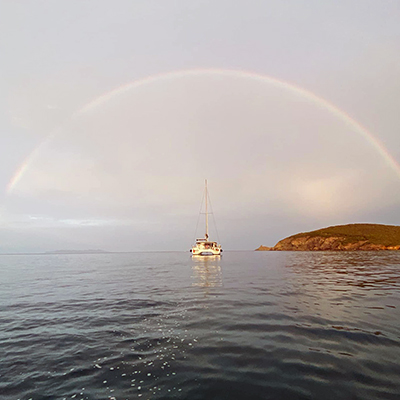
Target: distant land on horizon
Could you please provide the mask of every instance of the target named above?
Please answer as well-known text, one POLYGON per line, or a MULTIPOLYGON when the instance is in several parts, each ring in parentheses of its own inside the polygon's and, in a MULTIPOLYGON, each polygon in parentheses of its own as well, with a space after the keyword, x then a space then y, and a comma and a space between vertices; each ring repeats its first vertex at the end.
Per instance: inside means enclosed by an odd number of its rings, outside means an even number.
POLYGON ((333 226, 313 231, 300 233, 293 235, 281 240, 273 247, 261 246, 255 251, 367 251, 390 250, 400 250, 400 226, 377 224, 368 224, 360 223, 358 224, 353 224, 333 226))
POLYGON ((31 251, 21 252, 8 252, 0 253, 0 255, 47 255, 68 254, 104 254, 115 253, 113 252, 107 251, 99 249, 76 250, 74 249, 69 250, 67 249, 60 249, 62 250, 46 251, 41 251, 35 252, 31 251))
POLYGON ((98 249, 92 249, 78 250, 74 249, 70 250, 60 249, 62 250, 48 251, 42 254, 92 254, 105 253, 109 253, 109 252, 104 250, 98 249))

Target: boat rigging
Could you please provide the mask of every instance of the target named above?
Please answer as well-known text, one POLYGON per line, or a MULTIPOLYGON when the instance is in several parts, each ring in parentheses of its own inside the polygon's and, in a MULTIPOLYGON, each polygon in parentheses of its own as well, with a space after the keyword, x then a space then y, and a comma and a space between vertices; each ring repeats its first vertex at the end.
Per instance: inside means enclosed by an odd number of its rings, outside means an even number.
POLYGON ((209 240, 209 226, 208 215, 210 214, 208 211, 208 195, 207 180, 205 180, 205 234, 203 238, 196 239, 196 243, 190 250, 193 256, 212 256, 221 255, 222 251, 221 245, 214 241, 209 240))

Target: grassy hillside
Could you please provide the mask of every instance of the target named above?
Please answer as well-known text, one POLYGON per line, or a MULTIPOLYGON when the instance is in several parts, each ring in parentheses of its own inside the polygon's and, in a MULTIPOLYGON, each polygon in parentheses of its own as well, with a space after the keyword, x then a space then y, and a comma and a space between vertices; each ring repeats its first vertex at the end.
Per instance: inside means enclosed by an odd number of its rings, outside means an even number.
POLYGON ((352 243, 367 240, 372 244, 379 244, 387 246, 394 246, 400 244, 400 226, 373 224, 351 224, 345 225, 334 226, 313 231, 301 233, 289 237, 292 238, 298 238, 306 236, 315 237, 317 236, 322 237, 344 237, 345 239, 344 243, 352 243))

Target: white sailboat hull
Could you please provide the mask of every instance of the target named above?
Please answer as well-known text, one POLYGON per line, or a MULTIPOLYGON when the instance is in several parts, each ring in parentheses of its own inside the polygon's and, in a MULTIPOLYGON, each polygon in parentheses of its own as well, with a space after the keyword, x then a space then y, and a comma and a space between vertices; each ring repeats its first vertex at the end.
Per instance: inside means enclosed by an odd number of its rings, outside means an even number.
POLYGON ((210 256, 221 255, 222 250, 219 247, 215 248, 205 248, 197 246, 193 246, 191 250, 193 256, 210 256))

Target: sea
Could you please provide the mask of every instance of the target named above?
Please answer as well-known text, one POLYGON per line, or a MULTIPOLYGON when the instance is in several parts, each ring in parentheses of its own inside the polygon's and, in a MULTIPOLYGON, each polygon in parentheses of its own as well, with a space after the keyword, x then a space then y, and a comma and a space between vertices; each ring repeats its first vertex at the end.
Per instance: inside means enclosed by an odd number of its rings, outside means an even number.
POLYGON ((220 257, 191 258, 188 252, 20 255, 0 255, 0 399, 186 399, 190 400, 281 399, 400 399, 400 252, 226 252, 220 257))

